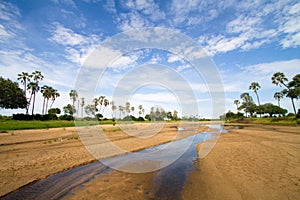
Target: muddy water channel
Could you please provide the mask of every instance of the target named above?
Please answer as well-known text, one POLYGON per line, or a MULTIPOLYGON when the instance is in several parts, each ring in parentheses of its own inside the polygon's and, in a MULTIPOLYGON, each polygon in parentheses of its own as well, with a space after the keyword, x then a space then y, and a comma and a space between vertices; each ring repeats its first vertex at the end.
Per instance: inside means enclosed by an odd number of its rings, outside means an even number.
POLYGON ((181 193, 189 173, 195 170, 193 165, 198 159, 196 147, 199 143, 218 137, 221 130, 220 125, 209 125, 217 132, 204 132, 179 140, 149 148, 133 153, 122 155, 92 163, 50 176, 45 179, 23 187, 18 190, 3 197, 3 199, 108 199, 181 199, 181 193), (127 170, 147 162, 147 166, 153 164, 155 170, 149 170, 145 169, 145 172, 134 173, 127 170), (184 152, 179 154, 173 162, 171 158, 180 152, 184 152))

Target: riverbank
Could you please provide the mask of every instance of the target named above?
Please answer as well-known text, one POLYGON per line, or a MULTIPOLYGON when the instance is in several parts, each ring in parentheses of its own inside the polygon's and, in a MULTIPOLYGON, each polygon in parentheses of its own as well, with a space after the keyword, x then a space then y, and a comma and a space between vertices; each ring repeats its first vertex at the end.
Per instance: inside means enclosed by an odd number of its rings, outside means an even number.
POLYGON ((300 128, 298 127, 255 125, 249 125, 239 126, 243 129, 233 129, 228 133, 222 135, 212 151, 204 159, 200 159, 194 166, 198 169, 190 174, 183 191, 183 199, 279 199, 298 199, 300 195, 300 128))
MULTIPOLYGON (((26 130, 10 131, 0 134, 0 196, 15 190, 24 185, 44 178, 50 175, 94 161, 94 157, 90 155, 79 139, 77 131, 73 126, 68 128, 60 128, 33 130, 26 130)), ((104 131, 107 138, 119 147, 128 151, 135 151, 185 137, 197 133, 192 131, 191 132, 185 131, 182 135, 177 129, 178 123, 158 124, 158 132, 153 135, 153 131, 148 132, 151 135, 145 135, 145 129, 153 130, 151 123, 124 125, 120 126, 104 125, 101 126, 104 131), (133 133, 136 135, 129 135, 133 133)), ((99 126, 91 126, 89 127, 79 127, 78 130, 88 130, 92 132, 99 131, 99 126)), ((198 132, 206 131, 208 127, 199 126, 198 132)), ((105 147, 105 140, 103 144, 105 147)))

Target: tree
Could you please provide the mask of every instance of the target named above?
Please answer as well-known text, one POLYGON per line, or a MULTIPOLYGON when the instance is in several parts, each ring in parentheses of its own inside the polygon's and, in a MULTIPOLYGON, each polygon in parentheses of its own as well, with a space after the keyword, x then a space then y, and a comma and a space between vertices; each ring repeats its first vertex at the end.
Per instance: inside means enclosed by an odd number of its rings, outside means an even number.
POLYGON ((76 90, 71 90, 69 94, 70 98, 72 102, 72 107, 74 108, 74 112, 73 110, 72 115, 75 113, 76 113, 75 108, 75 103, 78 97, 78 94, 76 90))
POLYGON ((85 111, 85 112, 88 116, 93 115, 91 116, 95 116, 95 111, 96 113, 95 108, 95 106, 93 105, 88 105, 84 107, 85 111))
POLYGON ((108 99, 105 98, 103 102, 104 108, 103 106, 102 114, 103 116, 105 108, 109 105, 109 103, 108 99))
MULTIPOLYGON (((27 100, 27 82, 30 82, 30 78, 32 78, 32 75, 30 75, 26 72, 22 72, 21 74, 18 74, 18 80, 21 80, 22 85, 23 83, 24 88, 24 92, 26 100, 27 100)), ((27 104, 25 108, 26 108, 26 114, 28 114, 28 109, 29 109, 28 105, 30 104, 27 104)))
POLYGON ((130 102, 126 102, 125 105, 125 110, 127 113, 127 115, 129 115, 131 110, 130 106, 130 102))
POLYGON ((34 82, 30 82, 27 86, 27 89, 30 90, 31 90, 31 94, 29 102, 30 105, 32 98, 33 96, 32 111, 32 115, 34 114, 34 110, 35 104, 36 94, 39 90, 40 89, 39 85, 39 81, 43 80, 44 77, 40 71, 33 71, 31 77, 32 75, 33 81, 34 82))
POLYGON ((51 102, 52 100, 50 107, 51 109, 52 107, 52 106, 57 97, 61 96, 60 95, 56 89, 54 89, 51 96, 51 102))
POLYGON ((139 116, 141 116, 143 108, 143 106, 141 105, 138 106, 139 112, 139 116))
POLYGON ((265 113, 269 114, 270 118, 271 117, 275 114, 285 115, 287 112, 287 110, 285 109, 283 109, 278 106, 276 106, 270 103, 265 103, 267 104, 264 104, 260 107, 263 108, 258 111, 259 112, 262 114, 266 114, 265 113))
POLYGON ((61 112, 62 111, 58 108, 51 108, 48 110, 48 114, 53 115, 60 114, 61 112))
POLYGON ((0 108, 10 109, 25 108, 26 108, 28 103, 24 93, 21 88, 20 89, 17 82, 12 82, 12 81, 8 79, 4 79, 3 77, 0 77, 0 108))
POLYGON ((85 99, 83 96, 81 99, 81 105, 80 103, 81 109, 81 113, 83 119, 83 111, 85 104, 85 99))
POLYGON ((234 100, 234 104, 235 104, 237 108, 237 112, 239 110, 239 106, 240 102, 239 100, 234 100))
POLYGON ((29 101, 30 103, 33 96, 32 112, 32 116, 34 113, 34 108, 35 104, 36 94, 39 90, 39 88, 38 83, 34 82, 30 82, 28 85, 28 89, 31 90, 31 94, 30 101, 29 101))
POLYGON ((259 107, 260 106, 260 102, 258 94, 258 92, 257 91, 262 87, 258 84, 260 83, 254 82, 253 81, 249 87, 249 90, 253 90, 253 91, 256 95, 258 103, 259 107))
POLYGON ((281 87, 284 86, 285 88, 282 92, 285 96, 290 98, 295 115, 297 114, 294 102, 294 99, 298 99, 300 96, 300 74, 297 74, 294 78, 293 76, 293 80, 287 83, 286 83, 288 80, 282 72, 278 72, 274 73, 271 79, 273 84, 278 85, 281 87))
POLYGON ((131 107, 131 111, 133 114, 131 115, 134 115, 135 107, 133 106, 131 107))
POLYGON ((112 118, 114 119, 115 117, 115 111, 117 108, 114 101, 111 102, 112 118))
POLYGON ((289 80, 285 77, 284 73, 280 72, 275 72, 277 73, 274 73, 271 79, 273 84, 275 84, 277 86, 279 85, 280 87, 284 86, 287 87, 286 83, 284 83, 288 81, 289 80))
POLYGON ((45 85, 41 87, 41 92, 44 99, 43 101, 42 114, 47 114, 46 112, 48 109, 48 102, 51 97, 52 97, 52 92, 53 94, 54 90, 53 88, 46 85, 45 85), (45 105, 46 103, 46 107, 45 105))
POLYGON ((63 107, 63 112, 67 115, 72 115, 72 117, 75 111, 76 113, 76 110, 74 106, 70 104, 68 104, 68 105, 63 107))
POLYGON ((124 107, 120 105, 119 104, 119 108, 118 106, 120 114, 119 115, 119 119, 121 119, 121 115, 124 111, 124 107))
POLYGON ((247 112, 251 113, 250 114, 250 117, 252 117, 254 112, 255 112, 256 108, 256 105, 254 103, 252 97, 248 94, 250 93, 242 93, 240 96, 240 97, 242 100, 243 101, 241 107, 240 105, 239 109, 244 109, 244 110, 247 116, 247 112))
POLYGON ((283 93, 281 92, 275 92, 274 97, 276 101, 277 99, 278 103, 279 108, 280 106, 280 99, 284 98, 283 97, 283 93))
POLYGON ((178 113, 175 109, 173 112, 173 118, 174 120, 178 120, 178 113))

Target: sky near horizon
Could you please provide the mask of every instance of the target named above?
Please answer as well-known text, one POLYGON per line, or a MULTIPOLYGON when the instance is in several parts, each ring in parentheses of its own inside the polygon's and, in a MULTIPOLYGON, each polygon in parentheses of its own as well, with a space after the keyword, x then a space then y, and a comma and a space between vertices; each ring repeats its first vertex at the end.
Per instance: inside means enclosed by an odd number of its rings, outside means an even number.
MULTIPOLYGON (((45 77, 41 84, 51 86, 58 90, 61 95, 52 106, 61 108, 71 102, 68 93, 78 84, 84 85, 93 79, 92 96, 104 95, 111 101, 116 90, 120 92, 130 91, 127 99, 137 108, 139 104, 143 104, 147 114, 151 106, 160 105, 167 110, 178 109, 180 114, 187 115, 193 114, 203 117, 212 117, 213 94, 224 91, 225 110, 237 111, 233 102, 244 92, 249 92, 257 104, 256 95, 248 89, 251 82, 257 82, 262 86, 258 91, 261 103, 277 103, 273 96, 275 92, 283 90, 271 83, 271 76, 278 71, 283 72, 290 81, 300 70, 300 2, 296 0, 218 0, 187 0, 183 1, 175 0, 158 1, 152 0, 130 0, 126 1, 106 0, 48 0, 44 1, 34 0, 0 0, 0 75, 17 82, 17 74, 23 72, 41 71, 45 77), (203 48, 194 52, 187 46, 179 51, 168 47, 175 44, 178 35, 187 37, 203 48), (97 76, 90 71, 81 82, 78 78, 92 61, 94 66, 100 62, 109 63, 101 75, 97 76), (181 111, 191 98, 191 94, 181 93, 190 89, 199 107, 198 111, 192 110, 181 111), (208 64, 197 70, 191 61, 195 57, 206 57, 208 64), (122 34, 135 39, 127 43, 117 44, 122 34), (139 48, 126 49, 128 45, 134 45, 138 38, 141 42, 139 48), (91 57, 95 51, 107 58, 91 57), (99 45, 110 43, 110 48, 99 48, 99 45), (147 46, 147 41, 155 46, 147 46), (157 77, 153 81, 148 77, 157 77), (147 80, 147 84, 143 84, 143 80, 147 80), (214 68, 210 75, 210 68, 214 68), (216 80, 215 86, 212 80, 216 80)), ((292 112, 291 99, 283 98, 280 105, 292 112)), ((0 114, 5 115, 25 111, 0 109, 0 114)), ((41 113, 42 97, 39 93, 36 108, 37 113, 41 113)), ((300 108, 299 100, 295 100, 296 108, 300 108)), ((79 93, 80 98, 88 94, 79 93)))

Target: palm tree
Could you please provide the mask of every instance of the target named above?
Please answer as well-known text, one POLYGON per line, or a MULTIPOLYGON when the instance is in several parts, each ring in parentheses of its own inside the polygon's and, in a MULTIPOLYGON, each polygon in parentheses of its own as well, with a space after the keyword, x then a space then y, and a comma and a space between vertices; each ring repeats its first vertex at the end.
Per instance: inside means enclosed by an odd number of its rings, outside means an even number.
POLYGON ((297 114, 295 107, 294 100, 295 96, 293 94, 293 90, 291 90, 291 88, 292 84, 290 83, 286 84, 285 82, 289 81, 288 80, 282 72, 278 72, 274 73, 271 79, 272 79, 272 83, 276 85, 279 85, 280 87, 285 86, 286 89, 283 90, 282 93, 291 99, 292 104, 295 115, 297 114))
POLYGON ((142 114, 143 106, 141 105, 138 106, 139 110, 139 116, 142 114))
POLYGON ((247 112, 251 113, 250 114, 250 116, 251 118, 254 111, 255 103, 254 105, 252 97, 248 94, 250 93, 242 93, 240 96, 241 99, 243 100, 241 108, 242 107, 245 111, 247 117, 247 112))
MULTIPOLYGON (((32 75, 30 75, 26 72, 22 72, 21 74, 18 74, 18 80, 21 80, 21 82, 24 86, 24 92, 26 100, 27 100, 27 91, 26 93, 27 89, 27 82, 31 81, 30 80, 31 77, 32 79, 32 75)), ((26 114, 28 114, 28 111, 29 107, 27 104, 26 109, 26 114)))
POLYGON ((284 98, 283 97, 283 93, 281 92, 275 92, 274 97, 276 101, 277 99, 278 103, 279 108, 280 106, 280 99, 284 98))
POLYGON ((104 99, 103 102, 104 108, 103 106, 102 115, 103 115, 105 109, 109 104, 109 103, 108 99, 104 99))
POLYGON ((260 83, 254 82, 253 81, 249 87, 249 90, 253 90, 253 91, 256 95, 258 103, 259 107, 260 106, 260 102, 259 97, 257 91, 262 87, 258 84, 260 83))
POLYGON ((131 110, 133 114, 131 115, 134 115, 135 106, 134 108, 132 105, 131 110))
POLYGON ((83 119, 83 111, 85 104, 85 100, 83 96, 81 99, 81 105, 80 103, 81 109, 81 113, 83 119))
MULTIPOLYGON (((78 94, 76 90, 71 90, 69 94, 70 98, 72 102, 72 108, 75 108, 75 103, 78 97, 78 94)), ((75 113, 74 111, 73 114, 75 113)))
POLYGON ((61 96, 60 95, 56 89, 53 89, 53 91, 51 97, 51 102, 52 100, 50 107, 51 109, 52 107, 52 106, 57 97, 61 96))
POLYGON ((115 111, 117 108, 114 101, 111 101, 111 106, 112 114, 112 118, 115 118, 115 111))
POLYGON ((42 114, 46 114, 46 112, 44 111, 47 110, 48 104, 49 99, 52 97, 52 93, 54 89, 53 88, 46 85, 45 85, 41 87, 41 92, 43 96, 44 99, 43 100, 42 114), (45 110, 45 107, 45 103, 47 104, 46 108, 45 110), (47 103, 46 102, 47 99, 47 103))
POLYGON ((126 102, 125 107, 125 109, 127 113, 127 115, 129 115, 131 110, 130 107, 130 102, 126 102))
MULTIPOLYGON (((30 84, 31 92, 32 90, 31 97, 32 97, 33 94, 33 101, 32 114, 33 116, 34 110, 34 106, 36 97, 36 93, 38 92, 40 88, 39 87, 39 81, 43 80, 44 77, 40 71, 34 71, 31 76, 32 76, 34 82, 33 83, 35 84, 30 84)), ((30 99, 29 104, 31 100, 31 99, 30 97, 30 99)))
POLYGON ((100 105, 99 112, 101 112, 102 106, 104 102, 105 96, 101 96, 98 98, 98 102, 100 105))
POLYGON ((32 114, 32 115, 34 114, 34 110, 35 102, 36 94, 39 90, 39 88, 38 83, 34 82, 30 82, 28 85, 28 90, 31 90, 31 93, 30 102, 33 96, 32 114))
POLYGON ((277 85, 275 86, 280 85, 278 86, 282 87, 282 85, 286 87, 287 88, 288 88, 285 82, 289 80, 285 77, 284 73, 280 72, 275 72, 277 73, 274 73, 271 79, 273 84, 277 85))
MULTIPOLYGON (((259 107, 258 108, 260 111, 260 102, 258 94, 258 92, 257 91, 262 87, 258 84, 260 83, 254 82, 253 81, 249 87, 249 90, 253 90, 253 91, 256 95, 259 107)), ((261 118, 261 113, 260 116, 261 118)))
POLYGON ((120 105, 119 106, 119 110, 120 112, 119 119, 121 119, 121 115, 124 111, 124 107, 120 105))
POLYGON ((240 102, 239 100, 234 100, 234 103, 237 107, 237 112, 239 110, 239 106, 240 102))

